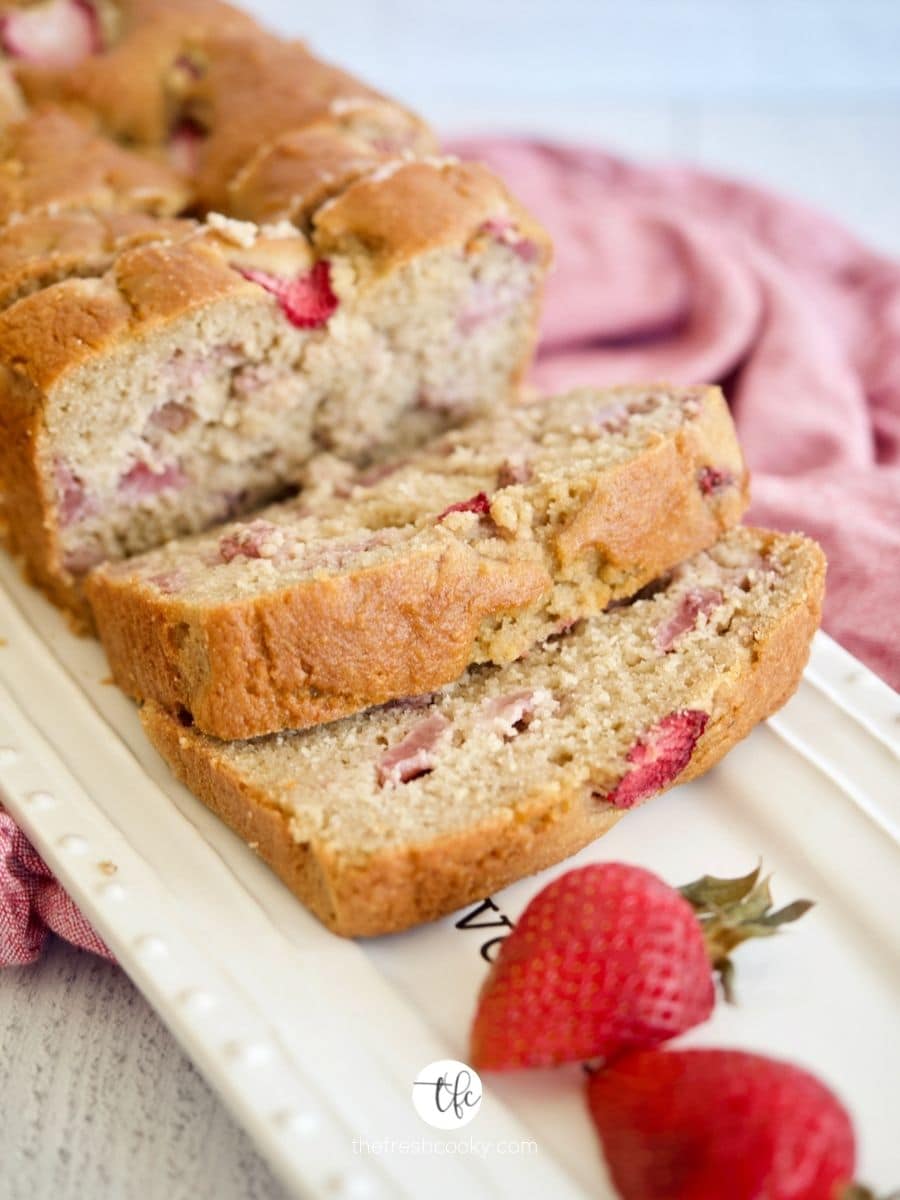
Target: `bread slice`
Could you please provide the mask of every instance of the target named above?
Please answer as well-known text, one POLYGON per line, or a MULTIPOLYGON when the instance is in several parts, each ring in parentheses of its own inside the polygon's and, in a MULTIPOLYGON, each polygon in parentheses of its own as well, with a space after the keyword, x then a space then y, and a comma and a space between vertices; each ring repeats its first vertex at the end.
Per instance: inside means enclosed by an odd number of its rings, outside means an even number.
POLYGON ((432 690, 456 679, 473 662, 509 663, 558 629, 630 595, 738 522, 746 505, 747 477, 727 407, 718 389, 629 389, 584 391, 494 413, 409 455, 357 474, 330 457, 311 460, 308 486, 297 500, 272 507, 260 516, 93 572, 86 588, 115 679, 131 695, 190 713, 197 728, 221 738, 246 737, 333 720, 391 699, 432 690))
POLYGON ((137 553, 244 511, 284 493, 313 452, 327 447, 362 462, 386 444, 413 445, 512 394, 530 357, 550 243, 488 170, 453 160, 395 161, 390 171, 363 177, 315 211, 308 236, 290 227, 265 230, 212 215, 205 226, 169 228, 158 241, 143 236, 117 253, 105 274, 94 278, 67 278, 32 291, 0 313, 0 491, 14 549, 51 597, 86 619, 78 580, 97 561, 137 553))
POLYGON ((154 703, 145 704, 141 715, 147 734, 181 781, 249 843, 320 920, 337 933, 356 937, 390 932, 438 917, 565 857, 603 833, 630 807, 652 794, 702 773, 793 693, 798 683, 820 615, 825 561, 817 545, 799 536, 739 528, 672 573, 647 595, 554 637, 520 661, 505 667, 477 667, 438 695, 385 706, 325 727, 248 741, 221 742, 204 735, 154 703))

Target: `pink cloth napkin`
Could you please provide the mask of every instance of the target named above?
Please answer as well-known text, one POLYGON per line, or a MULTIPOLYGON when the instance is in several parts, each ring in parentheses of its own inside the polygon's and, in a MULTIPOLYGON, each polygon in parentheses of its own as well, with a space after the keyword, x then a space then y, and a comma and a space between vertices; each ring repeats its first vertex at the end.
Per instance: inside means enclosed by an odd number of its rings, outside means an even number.
POLYGON ((56 881, 48 868, 10 816, 0 807, 0 967, 22 965, 35 961, 40 955, 51 931, 76 945, 107 957, 112 957, 108 949, 69 897, 56 881))
POLYGON ((531 379, 543 389, 665 379, 680 383, 719 382, 725 387, 753 475, 752 522, 807 532, 822 543, 830 559, 824 629, 896 688, 900 681, 900 264, 874 253, 829 218, 763 190, 682 167, 642 167, 593 149, 511 140, 469 140, 452 146, 454 153, 488 162, 550 230, 556 245, 556 266, 548 287, 539 358, 531 379))
MULTIPOLYGON (((596 150, 510 140, 474 140, 453 146, 455 153, 489 162, 551 231, 557 247, 557 265, 548 286, 539 357, 531 379, 544 390, 632 381, 719 382, 725 387, 754 476, 752 521, 807 532, 824 543, 830 562, 824 628, 896 687, 900 679, 900 265, 873 253, 830 219, 762 190, 685 168, 637 166, 596 150)), ((33 962, 51 931, 102 955, 109 952, 8 816, 0 810, 0 966, 33 962)))

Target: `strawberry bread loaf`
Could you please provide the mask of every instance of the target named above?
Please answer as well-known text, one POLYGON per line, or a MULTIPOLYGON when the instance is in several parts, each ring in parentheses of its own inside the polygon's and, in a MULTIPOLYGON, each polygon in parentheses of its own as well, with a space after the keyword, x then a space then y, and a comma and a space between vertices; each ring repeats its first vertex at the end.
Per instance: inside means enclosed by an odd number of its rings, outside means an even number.
POLYGON ((249 16, 217 0, 130 0, 106 5, 104 14, 86 0, 59 0, 7 17, 5 45, 14 55, 14 77, 26 99, 34 105, 50 100, 94 120, 111 136, 171 162, 193 182, 200 208, 227 208, 231 178, 252 160, 261 160, 282 135, 300 131, 351 135, 377 153, 432 153, 436 148, 436 139, 421 119, 351 76, 312 55, 303 43, 281 39, 264 31, 249 16), (58 62, 48 48, 62 24, 81 26, 70 53, 58 62))
MULTIPOLYGON (((391 699, 433 690, 458 678, 472 662, 510 663, 551 633, 630 595, 738 522, 746 505, 746 474, 727 407, 718 389, 630 389, 586 391, 494 412, 407 455, 359 472, 328 455, 311 460, 301 496, 252 518, 93 572, 85 585, 115 679, 129 694, 190 715, 197 728, 221 738, 241 738, 333 720, 391 699)), ((698 594, 694 617, 713 601, 698 594)))
POLYGON ((819 547, 802 537, 740 528, 669 574, 632 602, 571 628, 507 667, 474 667, 442 693, 392 704, 316 729, 230 743, 212 739, 152 702, 141 709, 145 729, 176 775, 258 852, 322 922, 343 935, 376 935, 432 919, 563 858, 606 831, 626 810, 655 793, 700 774, 791 695, 798 683, 820 615, 825 563, 819 547))
MULTIPOLYGON (((531 353, 549 242, 486 169, 452 160, 395 161, 358 179, 312 212, 306 235, 289 225, 262 229, 212 214, 204 225, 170 221, 159 233, 94 228, 67 267, 73 275, 44 286, 32 276, 24 295, 0 314, 0 490, 13 548, 54 600, 85 616, 78 581, 97 562, 136 553, 247 510, 292 486, 312 452, 326 448, 363 463, 386 445, 414 445, 512 393, 531 353)), ((28 248, 10 253, 15 271, 28 275, 28 248)))

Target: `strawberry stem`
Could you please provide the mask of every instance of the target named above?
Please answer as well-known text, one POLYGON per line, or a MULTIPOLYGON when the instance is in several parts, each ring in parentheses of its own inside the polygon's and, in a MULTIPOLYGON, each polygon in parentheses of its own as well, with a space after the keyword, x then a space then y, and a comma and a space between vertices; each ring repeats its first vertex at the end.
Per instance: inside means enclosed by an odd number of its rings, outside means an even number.
MULTIPOLYGON (((734 969, 730 957, 731 952, 742 943, 754 938, 774 936, 783 926, 799 919, 814 905, 810 900, 797 900, 777 910, 773 908, 769 876, 761 877, 762 864, 760 862, 752 872, 736 878, 723 878, 706 875, 680 888, 680 893, 692 906, 703 931, 711 963, 719 979, 724 996, 729 1003, 734 1003, 734 969)), ((850 1195, 846 1200, 864 1200, 850 1195)))
POLYGON ((890 1195, 880 1198, 870 1189, 861 1184, 853 1183, 841 1190, 838 1194, 836 1200, 900 1200, 900 1191, 894 1191, 890 1195))

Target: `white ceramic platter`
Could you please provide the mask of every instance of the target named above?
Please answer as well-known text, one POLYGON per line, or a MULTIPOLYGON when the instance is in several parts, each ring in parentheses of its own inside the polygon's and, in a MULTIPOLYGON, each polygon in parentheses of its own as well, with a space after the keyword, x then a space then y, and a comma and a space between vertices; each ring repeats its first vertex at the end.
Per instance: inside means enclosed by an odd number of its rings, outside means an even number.
MULTIPOLYGON (((0 564, 0 782, 4 802, 116 954, 121 963, 289 1187, 299 1196, 341 1198, 611 1197, 586 1111, 579 1068, 488 1079, 480 1112, 467 1127, 447 1135, 424 1124, 411 1104, 412 1082, 424 1065, 445 1058, 464 1059, 468 1025, 490 947, 538 889, 566 866, 516 884, 483 905, 411 933, 366 943, 345 942, 325 932, 239 840, 175 782, 143 736, 134 708, 109 682, 100 647, 70 634, 58 614, 22 582, 5 557, 0 564)), ((819 635, 804 683, 791 703, 703 779, 650 802, 573 861, 617 859, 646 865, 676 884, 706 872, 739 874, 762 858, 775 877, 776 901, 806 895, 818 901, 813 913, 779 939, 741 948, 737 1007, 719 1006, 715 1018, 685 1041, 759 1049, 810 1066, 835 1088, 851 1107, 861 1141, 861 1175, 883 1192, 900 1183, 896 1114, 900 1107, 900 698, 827 638, 819 635)))

